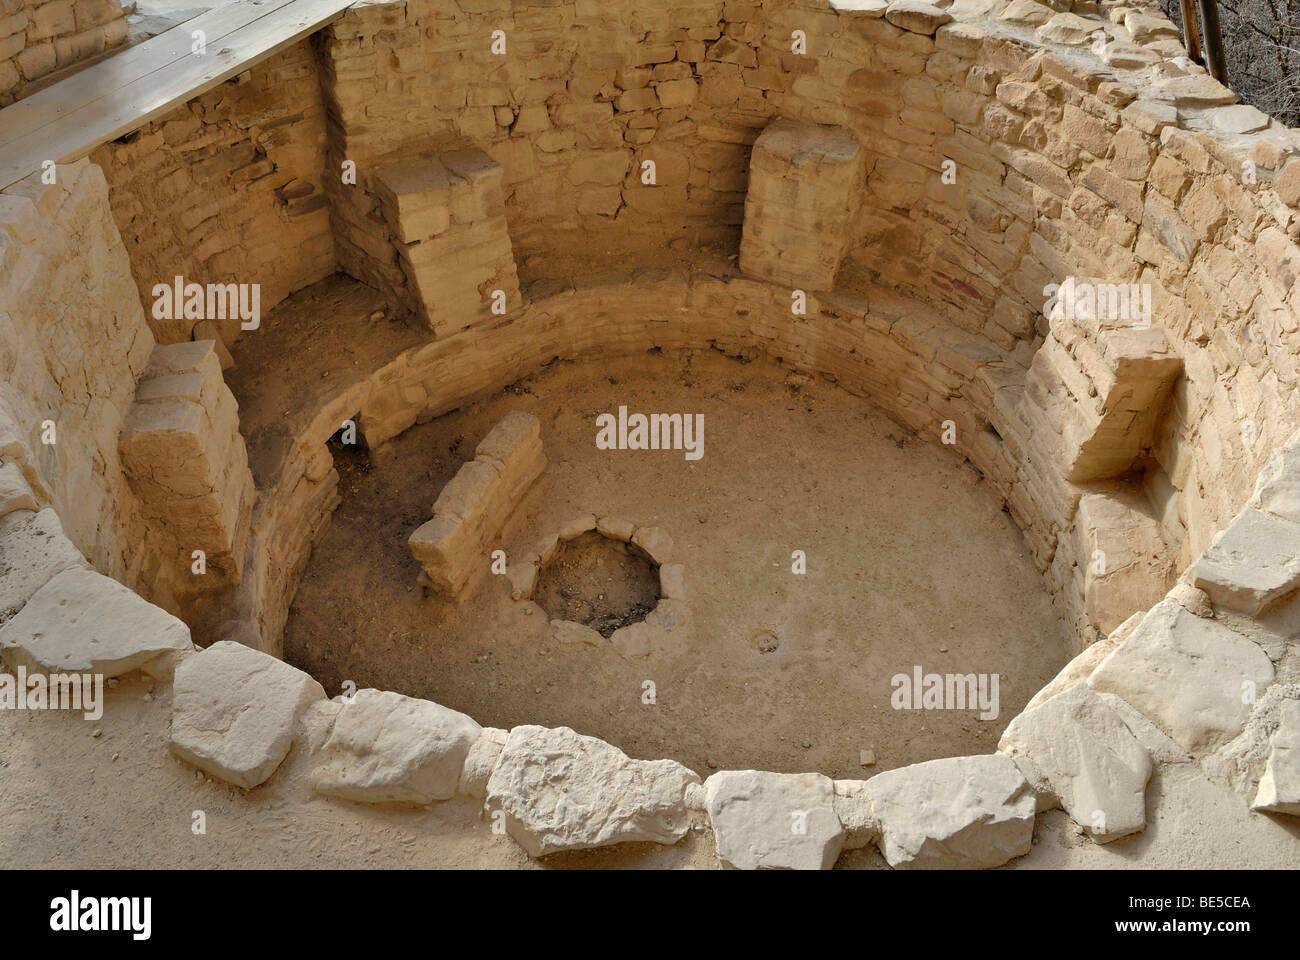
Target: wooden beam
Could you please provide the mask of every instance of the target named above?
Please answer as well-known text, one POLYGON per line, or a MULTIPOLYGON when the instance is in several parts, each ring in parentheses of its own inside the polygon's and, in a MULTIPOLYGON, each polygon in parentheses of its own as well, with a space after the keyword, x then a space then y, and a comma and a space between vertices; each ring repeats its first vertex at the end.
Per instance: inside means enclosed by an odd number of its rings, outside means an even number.
POLYGON ((1218 0, 1196 0, 1199 11, 1204 38, 1205 63, 1209 74, 1225 86, 1229 86, 1227 67, 1218 12, 1218 0))
POLYGON ((1180 8, 1183 32, 1183 41, 1190 59, 1199 64, 1205 63, 1201 53, 1198 16, 1195 7, 1195 0, 1180 0, 1180 8))
POLYGON ((355 0, 270 0, 227 5, 209 12, 220 16, 202 18, 208 27, 200 26, 198 17, 122 53, 122 64, 115 56, 0 112, 0 190, 39 170, 46 159, 65 164, 85 156, 101 144, 131 132, 284 49, 342 15, 355 0), (201 56, 191 52, 193 29, 206 29, 206 51, 201 56), (33 107, 25 105, 39 97, 43 99, 33 107), (13 120, 8 115, 10 110, 19 110, 13 120))

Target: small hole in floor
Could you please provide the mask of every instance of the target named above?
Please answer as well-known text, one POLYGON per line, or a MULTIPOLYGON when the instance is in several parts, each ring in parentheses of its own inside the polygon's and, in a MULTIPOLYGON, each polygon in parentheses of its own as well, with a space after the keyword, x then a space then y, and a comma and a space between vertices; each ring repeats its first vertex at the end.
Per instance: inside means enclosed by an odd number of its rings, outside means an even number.
POLYGON ((608 639, 620 627, 644 620, 660 598, 658 568, 640 548, 593 531, 560 545, 555 555, 539 572, 534 598, 550 619, 570 620, 590 627, 608 639))

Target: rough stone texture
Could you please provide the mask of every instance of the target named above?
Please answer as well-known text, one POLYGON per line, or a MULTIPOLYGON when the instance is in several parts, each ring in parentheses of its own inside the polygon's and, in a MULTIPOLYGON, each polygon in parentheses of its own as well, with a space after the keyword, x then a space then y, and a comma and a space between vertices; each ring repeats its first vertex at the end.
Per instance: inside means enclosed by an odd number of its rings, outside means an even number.
POLYGON ((549 624, 551 637, 555 642, 564 643, 581 643, 596 646, 606 646, 610 641, 595 630, 590 627, 574 621, 562 620, 551 620, 549 624))
POLYGON ((16 463, 41 503, 56 510, 62 533, 96 570, 138 590, 146 599, 167 605, 142 578, 145 559, 139 548, 144 526, 119 462, 116 439, 153 345, 123 242, 112 218, 104 176, 99 168, 84 160, 54 166, 55 184, 42 184, 38 173, 0 191, 0 441, 5 461, 16 463), (55 430, 54 443, 47 443, 47 427, 55 430))
MULTIPOLYGON (((847 227, 856 210, 864 175, 862 150, 855 136, 847 129, 824 127, 793 120, 778 119, 769 124, 755 142, 751 157, 740 258, 740 269, 748 275, 810 291, 831 289, 847 246, 847 227)), ((927 4, 913 4, 911 0, 897 0, 889 9, 908 5, 930 9, 927 4)), ((912 20, 926 15, 909 13, 912 20)))
POLYGON ((1300 587, 1300 525, 1250 508, 1245 511, 1212 542, 1195 567, 1195 586, 1206 592, 1214 603, 1253 616, 1259 615, 1270 603, 1300 587))
POLYGON ((1098 666, 1088 681, 1096 691, 1112 693, 1127 701, 1184 749, 1198 756, 1209 752, 1239 734, 1250 713, 1250 701, 1244 702, 1247 693, 1261 694, 1274 679, 1273 665, 1258 645, 1216 621, 1199 618, 1174 601, 1166 599, 1151 609, 1131 635, 1098 666))
POLYGON ((1080 553, 1086 563, 1085 586, 1085 608, 1090 625, 1108 635, 1136 611, 1145 611, 1164 597, 1171 585, 1174 573, 1168 547, 1163 538, 1159 521, 1148 513, 1140 491, 1118 491, 1084 495, 1079 502, 1076 524, 1084 543, 1080 553))
POLYGON ((635 524, 630 521, 620 518, 602 517, 597 520, 597 529, 600 534, 608 538, 626 542, 630 541, 636 529, 635 524))
POLYGON ((1061 694, 1013 719, 999 742, 999 751, 1012 757, 1037 794, 1051 796, 1096 842, 1105 843, 1142 830, 1145 826, 1145 788, 1153 767, 1148 753, 1118 715, 1082 680, 1061 694))
POLYGON ((139 500, 148 531, 148 551, 156 555, 157 578, 166 583, 172 597, 226 589, 240 583, 255 493, 244 440, 239 432, 238 405, 224 381, 214 340, 156 346, 136 390, 135 400, 128 411, 117 443, 123 470, 139 500), (193 551, 203 551, 206 573, 193 573, 193 551))
POLYGON ((192 649, 189 628, 179 619, 145 601, 128 588, 93 571, 74 567, 57 574, 34 594, 20 612, 0 629, 0 651, 13 666, 23 665, 36 672, 88 672, 113 677, 158 661, 157 672, 169 676, 176 657, 192 649))
POLYGON ((1288 700, 1283 702, 1280 713, 1280 724, 1273 736, 1267 766, 1252 804, 1252 809, 1300 816, 1300 701, 1288 700))
POLYGON ((653 563, 662 565, 671 559, 673 548, 673 542, 671 537, 664 529, 657 527, 638 527, 632 536, 630 542, 641 549, 653 563))
POLYGON ((846 833, 836 813, 833 781, 820 774, 783 774, 749 770, 716 772, 705 781, 705 803, 716 841, 717 856, 724 866, 739 869, 831 869, 843 848, 846 833))
POLYGON ((468 146, 441 151, 436 157, 402 162, 382 168, 374 176, 382 211, 395 235, 400 261, 416 296, 415 305, 431 329, 440 335, 493 319, 493 291, 502 291, 507 313, 520 307, 519 283, 504 211, 502 168, 492 157, 475 147, 468 146))
POLYGON ((1250 505, 1268 514, 1293 522, 1300 523, 1300 444, 1292 444, 1276 450, 1258 476, 1254 494, 1250 505))
POLYGON ((460 794, 481 800, 486 797, 488 782, 506 742, 509 731, 497 728, 483 728, 466 755, 461 772, 457 790, 460 794))
POLYGON ((297 723, 308 706, 326 696, 320 684, 308 675, 275 658, 232 641, 220 641, 183 661, 175 671, 170 749, 176 756, 217 778, 245 788, 254 788, 268 779, 284 759, 294 742, 297 723))
POLYGON ((36 511, 41 508, 34 493, 24 476, 19 462, 0 460, 0 519, 5 517, 16 511, 36 511))
MULTIPOLYGON (((305 38, 251 68, 235 82, 224 83, 123 138, 102 145, 90 154, 109 183, 112 217, 121 233, 140 300, 148 308, 154 303, 153 286, 181 274, 188 283, 258 283, 263 316, 292 292, 335 273, 336 263, 325 184, 340 181, 340 165, 326 160, 326 115, 314 38, 305 38)), ((174 343, 206 338, 192 317, 155 317, 149 308, 145 319, 159 343, 174 343)), ((259 333, 241 331, 239 318, 212 319, 224 348, 259 333)))
POLYGON ((504 811, 508 833, 534 858, 564 850, 575 850, 633 841, 676 843, 690 826, 684 798, 688 786, 699 783, 698 775, 671 760, 642 761, 629 759, 622 751, 596 738, 580 735, 569 728, 513 727, 487 785, 487 809, 504 811))
POLYGON ((672 563, 661 564, 659 570, 660 592, 661 597, 674 600, 683 601, 687 600, 685 580, 685 569, 682 564, 672 563))
MULTIPOLYGON (((538 420, 534 415, 516 411, 507 415, 492 429, 476 449, 476 459, 466 463, 441 492, 433 506, 433 518, 411 534, 408 544, 413 556, 420 562, 428 584, 440 593, 457 600, 466 599, 480 585, 490 568, 489 553, 506 531, 520 499, 546 467, 538 420)), ((523 597, 525 583, 514 586, 523 597)))
POLYGON ((933 35, 940 26, 951 21, 953 17, 945 11, 922 0, 893 0, 886 9, 884 15, 885 19, 892 24, 906 30, 924 35, 933 35))
POLYGON ((52 509, 46 508, 35 513, 25 510, 15 511, 0 519, 0 625, 17 614, 36 592, 58 574, 67 570, 86 567, 86 561, 74 545, 65 537, 57 513, 52 509))
POLYGON ((1096 338, 1104 365, 1088 379, 1101 402, 1097 405, 1087 396, 1076 396, 1076 416, 1066 423, 1066 460, 1070 482, 1079 483, 1117 476, 1129 470, 1135 461, 1150 445, 1163 406, 1182 367, 1181 359, 1171 355, 1166 337, 1160 330, 1103 331, 1096 338))
POLYGON ((881 826, 880 849, 892 867, 904 869, 978 869, 998 866, 1030 851, 1036 804, 1031 788, 1010 757, 994 755, 939 759, 888 771, 866 781, 873 812, 881 826))
POLYGON ((870 792, 866 781, 852 780, 835 780, 833 784, 834 792, 833 804, 835 812, 844 830, 843 849, 848 850, 859 849, 877 842, 880 834, 880 825, 873 813, 870 792))
POLYGON ((127 37, 126 8, 112 0, 10 0, 0 7, 0 108, 20 99, 40 88, 33 84, 51 74, 92 58, 123 43, 127 37))
POLYGON ((1089 20, 1070 13, 1057 13, 1036 31, 1036 36, 1049 42, 1071 45, 1080 45, 1086 43, 1094 33, 1100 29, 1100 25, 1095 21, 1089 20))
POLYGON ((668 639, 667 634, 656 625, 647 620, 630 624, 616 630, 609 639, 609 644, 625 659, 642 659, 665 647, 668 639))
POLYGON ((429 701, 410 698, 393 692, 363 688, 340 711, 326 743, 314 758, 313 778, 317 792, 354 801, 426 804, 454 796, 469 751, 479 738, 481 729, 470 717, 429 701))

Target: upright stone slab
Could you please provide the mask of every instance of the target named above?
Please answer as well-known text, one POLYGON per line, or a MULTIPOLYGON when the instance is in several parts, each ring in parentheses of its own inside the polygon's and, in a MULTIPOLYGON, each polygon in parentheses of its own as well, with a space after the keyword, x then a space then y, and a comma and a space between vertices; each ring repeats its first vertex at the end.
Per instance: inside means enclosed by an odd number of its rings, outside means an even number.
POLYGON ((402 267, 414 294, 414 303, 430 328, 441 335, 491 321, 495 291, 506 312, 517 310, 521 304, 517 272, 505 217, 502 171, 498 163, 475 146, 443 150, 436 155, 396 163, 377 171, 375 182, 383 214, 392 231, 402 267))
MULTIPOLYGON (((1098 320, 1095 316, 1079 318, 1076 322, 1086 333, 1085 345, 1075 345, 1073 357, 1060 361, 1075 366, 1079 377, 1066 380, 1073 391, 1076 383, 1084 387, 1062 429, 1068 480, 1078 484, 1125 474, 1151 444, 1171 390, 1182 369, 1182 362, 1170 348, 1164 333, 1157 329, 1105 329, 1106 323, 1135 321, 1098 320)), ((1124 311, 1115 292, 1116 304, 1109 303, 1113 285, 1097 281, 1079 281, 1074 298, 1066 308, 1095 314, 1132 313, 1132 304, 1124 311), (1081 287, 1106 305, 1080 306, 1077 293, 1081 287)))
POLYGON ((855 134, 844 128, 817 125, 789 119, 778 119, 771 122, 758 137, 752 149, 739 262, 741 270, 750 276, 810 291, 832 289, 840 263, 852 239, 850 227, 860 203, 865 174, 862 151, 855 134))

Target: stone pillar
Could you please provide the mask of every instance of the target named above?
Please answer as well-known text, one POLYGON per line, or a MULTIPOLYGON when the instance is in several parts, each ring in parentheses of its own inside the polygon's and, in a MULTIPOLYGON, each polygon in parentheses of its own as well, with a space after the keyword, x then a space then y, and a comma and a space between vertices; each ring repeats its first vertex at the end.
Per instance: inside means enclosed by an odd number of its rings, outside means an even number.
POLYGON ((752 151, 739 260, 741 270, 750 276, 807 290, 830 291, 850 241, 850 229, 859 206, 865 178, 863 155, 856 137, 845 128, 824 126, 779 118, 770 123, 756 141, 752 151))
POLYGON ((498 310, 513 311, 521 305, 517 274, 505 217, 501 166, 483 151, 470 147, 443 151, 435 157, 392 164, 376 174, 381 208, 392 231, 403 269, 428 326, 440 336, 492 320, 494 303, 499 304, 498 310))
POLYGON ((237 402, 222 378, 219 358, 211 340, 156 346, 127 413, 118 446, 125 474, 138 499, 149 530, 148 548, 160 557, 160 576, 176 597, 183 597, 238 584, 243 564, 254 493, 245 444, 238 428, 237 402), (203 551, 206 572, 199 576, 192 571, 195 551, 203 551))

